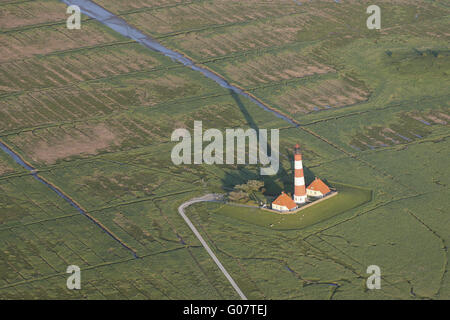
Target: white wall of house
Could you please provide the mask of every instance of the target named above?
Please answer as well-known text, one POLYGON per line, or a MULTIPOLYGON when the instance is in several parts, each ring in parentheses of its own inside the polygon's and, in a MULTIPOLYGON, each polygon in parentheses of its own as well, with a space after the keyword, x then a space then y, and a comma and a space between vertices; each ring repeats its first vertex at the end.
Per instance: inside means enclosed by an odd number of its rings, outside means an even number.
POLYGON ((276 204, 272 204, 272 209, 280 211, 289 211, 289 209, 285 206, 281 206, 276 204))
POLYGON ((317 197, 322 197, 323 195, 320 191, 309 189, 306 190, 308 196, 317 197))

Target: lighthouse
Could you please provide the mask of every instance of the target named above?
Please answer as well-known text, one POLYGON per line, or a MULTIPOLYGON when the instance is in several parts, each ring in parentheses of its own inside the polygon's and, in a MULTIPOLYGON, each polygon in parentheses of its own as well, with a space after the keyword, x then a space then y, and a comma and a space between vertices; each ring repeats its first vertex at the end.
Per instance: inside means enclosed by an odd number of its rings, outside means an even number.
POLYGON ((305 182, 302 163, 302 157, 299 144, 296 144, 294 151, 294 171, 295 169, 294 178, 294 186, 295 186, 293 199, 296 204, 302 204, 306 202, 307 198, 306 190, 305 186, 305 182))

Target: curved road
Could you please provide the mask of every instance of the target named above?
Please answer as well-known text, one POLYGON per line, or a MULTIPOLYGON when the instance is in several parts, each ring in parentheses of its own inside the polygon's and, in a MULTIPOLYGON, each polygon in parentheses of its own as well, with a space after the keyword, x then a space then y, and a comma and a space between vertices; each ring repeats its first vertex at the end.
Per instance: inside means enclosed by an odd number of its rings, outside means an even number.
POLYGON ((228 280, 233 287, 237 293, 243 300, 247 300, 247 298, 238 286, 234 280, 210 248, 206 242, 195 227, 190 220, 186 215, 184 211, 186 208, 192 204, 200 202, 217 202, 221 200, 221 196, 216 194, 208 194, 198 198, 194 198, 186 202, 179 206, 178 211, 182 217, 208 253, 228 280))

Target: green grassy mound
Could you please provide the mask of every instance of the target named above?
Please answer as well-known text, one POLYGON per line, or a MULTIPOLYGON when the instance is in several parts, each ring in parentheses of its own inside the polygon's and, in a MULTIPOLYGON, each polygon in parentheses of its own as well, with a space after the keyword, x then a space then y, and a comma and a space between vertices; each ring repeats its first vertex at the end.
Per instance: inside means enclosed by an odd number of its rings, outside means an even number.
POLYGON ((339 194, 329 199, 323 201, 305 209, 291 214, 279 214, 255 208, 241 207, 229 205, 222 205, 214 212, 257 225, 274 229, 279 230, 297 229, 304 228, 347 211, 368 202, 372 199, 372 191, 348 185, 333 183, 339 194))

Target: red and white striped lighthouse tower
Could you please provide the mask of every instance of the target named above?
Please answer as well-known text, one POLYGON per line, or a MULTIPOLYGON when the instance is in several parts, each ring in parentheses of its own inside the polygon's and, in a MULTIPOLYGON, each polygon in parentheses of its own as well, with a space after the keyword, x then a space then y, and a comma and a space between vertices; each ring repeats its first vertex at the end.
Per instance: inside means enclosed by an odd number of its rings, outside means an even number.
POLYGON ((294 195, 293 199, 295 203, 300 204, 305 203, 307 199, 303 169, 302 162, 302 157, 299 144, 296 144, 294 151, 294 167, 295 171, 294 178, 294 184, 295 188, 294 195))

